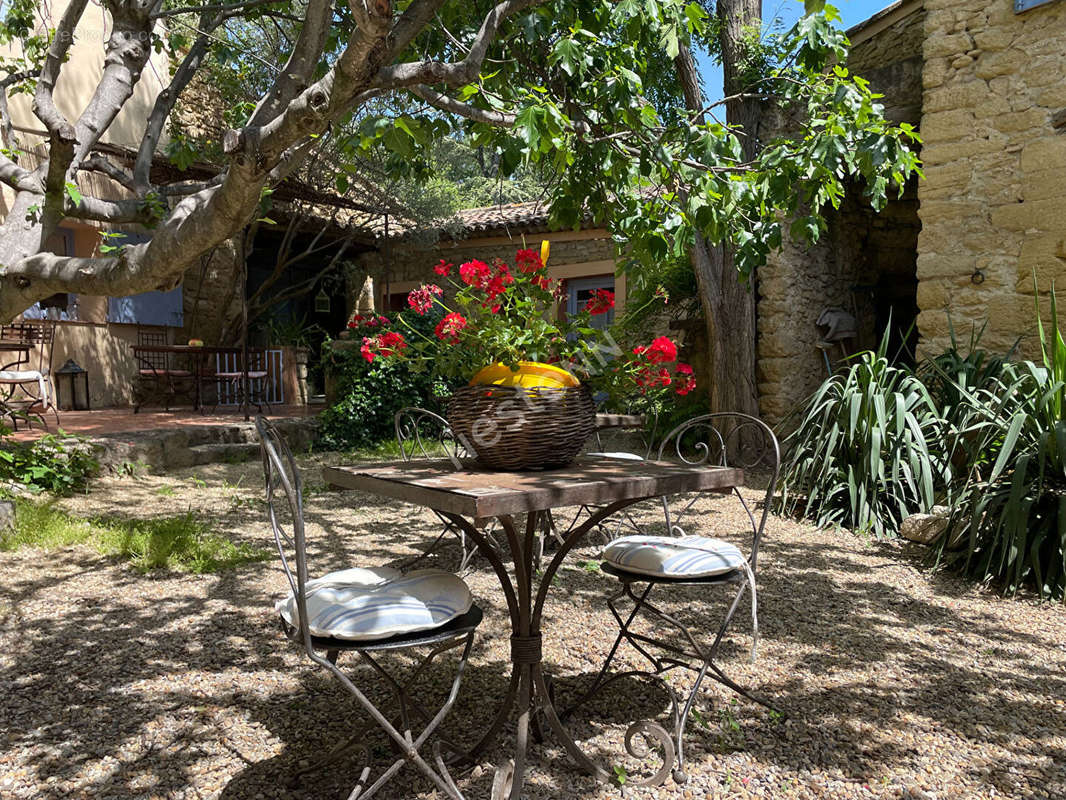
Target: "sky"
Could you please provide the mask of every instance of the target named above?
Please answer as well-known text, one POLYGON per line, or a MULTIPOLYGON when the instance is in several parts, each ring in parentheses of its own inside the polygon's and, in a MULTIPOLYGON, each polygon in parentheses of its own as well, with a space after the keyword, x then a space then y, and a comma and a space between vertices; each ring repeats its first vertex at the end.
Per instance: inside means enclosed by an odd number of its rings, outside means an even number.
MULTIPOLYGON (((842 19, 842 25, 846 29, 867 19, 893 2, 893 0, 829 0, 830 4, 836 7, 842 19)), ((803 4, 801 0, 763 0, 763 13, 764 23, 768 23, 776 17, 780 18, 784 31, 792 26, 803 13, 803 4)), ((720 66, 712 62, 707 55, 697 57, 704 83, 704 88, 709 99, 720 99, 722 95, 722 75, 720 66)))

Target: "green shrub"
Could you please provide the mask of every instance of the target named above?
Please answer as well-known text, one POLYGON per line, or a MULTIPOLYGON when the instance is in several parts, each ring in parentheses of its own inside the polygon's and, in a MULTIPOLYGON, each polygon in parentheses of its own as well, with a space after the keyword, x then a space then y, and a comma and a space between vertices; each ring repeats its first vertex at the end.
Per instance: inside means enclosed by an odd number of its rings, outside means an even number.
MULTIPOLYGON (((370 447, 394 436, 393 420, 396 412, 406 406, 417 406, 440 412, 443 398, 450 392, 448 386, 429 372, 413 370, 411 363, 398 359, 377 358, 368 363, 360 353, 358 343, 324 347, 324 367, 335 383, 336 401, 321 414, 320 443, 323 448, 339 450, 370 447)), ((422 317, 413 314, 404 316, 415 327, 430 337, 437 318, 432 316, 422 317)))
POLYGON ((884 538, 895 533, 903 519, 913 513, 930 510, 950 480, 950 467, 942 451, 943 430, 938 408, 928 389, 911 370, 891 365, 886 356, 887 336, 878 351, 858 354, 848 370, 830 377, 797 412, 794 431, 785 441, 785 463, 781 480, 781 505, 786 512, 810 517, 819 525, 838 525, 884 538))
POLYGON ((60 430, 58 434, 46 434, 31 442, 21 442, 10 438, 10 430, 0 427, 0 481, 23 485, 33 491, 47 491, 62 495, 84 488, 90 478, 98 472, 99 464, 94 455, 92 445, 85 438, 67 434, 60 430))

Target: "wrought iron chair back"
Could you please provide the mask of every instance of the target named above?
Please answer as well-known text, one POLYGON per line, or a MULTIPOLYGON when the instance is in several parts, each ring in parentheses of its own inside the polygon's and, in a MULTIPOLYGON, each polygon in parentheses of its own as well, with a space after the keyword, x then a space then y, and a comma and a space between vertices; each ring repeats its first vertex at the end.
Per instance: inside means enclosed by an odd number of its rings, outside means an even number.
MULTIPOLYGON (((140 352, 137 357, 142 364, 144 368, 156 371, 164 371, 171 368, 169 354, 152 352, 140 352)), ((168 344, 166 331, 150 330, 138 328, 137 333, 137 345, 142 346, 164 346, 168 344)))
POLYGON ((254 421, 260 441, 264 471, 269 521, 284 572, 297 603, 300 638, 312 660, 320 660, 312 647, 306 604, 306 585, 308 581, 305 528, 302 501, 302 482, 291 452, 274 424, 261 415, 254 421))
MULTIPOLYGON (((780 470, 780 445, 771 428, 758 418, 738 412, 719 412, 694 417, 680 424, 665 436, 658 450, 657 460, 677 460, 689 465, 708 465, 739 468, 749 470, 761 467, 770 469, 770 473, 761 513, 758 518, 739 490, 734 489, 752 525, 753 537, 749 564, 755 569, 760 541, 771 506, 773 493, 780 470)), ((678 523, 695 500, 690 501, 672 519, 668 503, 662 498, 669 532, 683 532, 678 523)))
POLYGON ((46 427, 42 412, 50 410, 55 415, 57 426, 59 422, 58 412, 55 406, 55 393, 51 372, 56 324, 53 320, 18 322, 0 326, 0 340, 14 342, 27 346, 27 350, 19 352, 14 361, 4 364, 0 369, 4 373, 1 405, 3 414, 10 414, 16 429, 19 415, 29 423, 30 416, 35 417, 46 427), (23 397, 15 398, 16 390, 21 390, 23 397))
MULTIPOLYGON (((397 443, 404 461, 439 459, 443 453, 457 471, 463 469, 462 458, 468 457, 468 451, 454 435, 447 420, 434 412, 417 407, 404 407, 397 412, 394 418, 394 425, 397 443)), ((465 533, 435 509, 431 509, 443 525, 441 531, 433 542, 420 554, 402 563, 398 568, 406 572, 436 551, 450 532, 458 538, 460 546, 459 562, 455 572, 464 572, 478 552, 467 540, 465 533)), ((490 528, 485 534, 493 542, 492 533, 490 528)))
POLYGON ((396 438, 403 460, 408 462, 417 459, 435 459, 444 456, 452 463, 456 470, 462 469, 462 458, 467 455, 466 451, 455 437, 447 420, 434 412, 416 407, 404 407, 395 414, 394 423, 396 438))

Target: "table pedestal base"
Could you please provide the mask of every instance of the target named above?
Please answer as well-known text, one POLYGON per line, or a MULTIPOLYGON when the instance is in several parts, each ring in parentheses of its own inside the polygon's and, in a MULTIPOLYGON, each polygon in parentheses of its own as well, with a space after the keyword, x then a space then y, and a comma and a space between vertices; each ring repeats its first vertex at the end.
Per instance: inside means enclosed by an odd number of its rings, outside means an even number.
MULTIPOLYGON (((566 555, 590 530, 621 510, 647 498, 617 501, 596 511, 580 525, 568 532, 538 581, 535 572, 535 534, 548 512, 531 512, 527 516, 524 534, 520 535, 511 516, 498 517, 513 559, 513 580, 498 552, 470 520, 455 514, 442 514, 469 536, 489 562, 498 577, 506 599, 512 627, 511 647, 512 673, 508 690, 501 707, 490 727, 464 758, 472 760, 494 743, 513 710, 517 707, 517 727, 514 757, 498 768, 493 785, 492 800, 519 800, 522 791, 530 734, 543 735, 545 725, 580 768, 603 783, 616 777, 588 757, 566 730, 554 705, 554 693, 542 666, 541 618, 548 590, 566 555)), ((638 721, 628 727, 625 737, 626 750, 632 757, 643 758, 651 752, 647 742, 653 741, 663 748, 664 765, 653 775, 645 780, 626 778, 627 785, 659 785, 669 776, 676 754, 671 735, 660 724, 650 721, 638 721)))

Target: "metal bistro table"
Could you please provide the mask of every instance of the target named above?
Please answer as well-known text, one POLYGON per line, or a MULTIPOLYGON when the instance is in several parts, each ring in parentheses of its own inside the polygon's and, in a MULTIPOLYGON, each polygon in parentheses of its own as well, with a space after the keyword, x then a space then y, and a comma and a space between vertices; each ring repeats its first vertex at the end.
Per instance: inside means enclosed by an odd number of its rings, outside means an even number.
MULTIPOLYGON (((564 469, 522 472, 495 472, 472 466, 457 472, 450 461, 397 462, 324 468, 325 483, 338 488, 358 490, 433 508, 464 532, 493 567, 505 596, 512 626, 511 645, 512 672, 508 692, 492 725, 466 756, 472 759, 494 742, 517 702, 517 739, 513 762, 498 769, 492 800, 520 799, 532 716, 539 713, 579 767, 604 782, 614 776, 587 756, 565 729, 554 706, 542 665, 541 619, 546 598, 556 572, 572 548, 601 521, 627 507, 648 498, 697 491, 727 492, 743 484, 743 470, 732 468, 584 457, 564 469), (552 560, 538 578, 534 569, 535 533, 553 507, 599 505, 587 520, 567 532, 552 560), (511 573, 477 524, 492 516, 499 520, 513 564, 511 573), (520 532, 514 517, 526 513, 524 532, 520 532)), ((650 725, 638 722, 626 733, 646 733, 650 725)))

